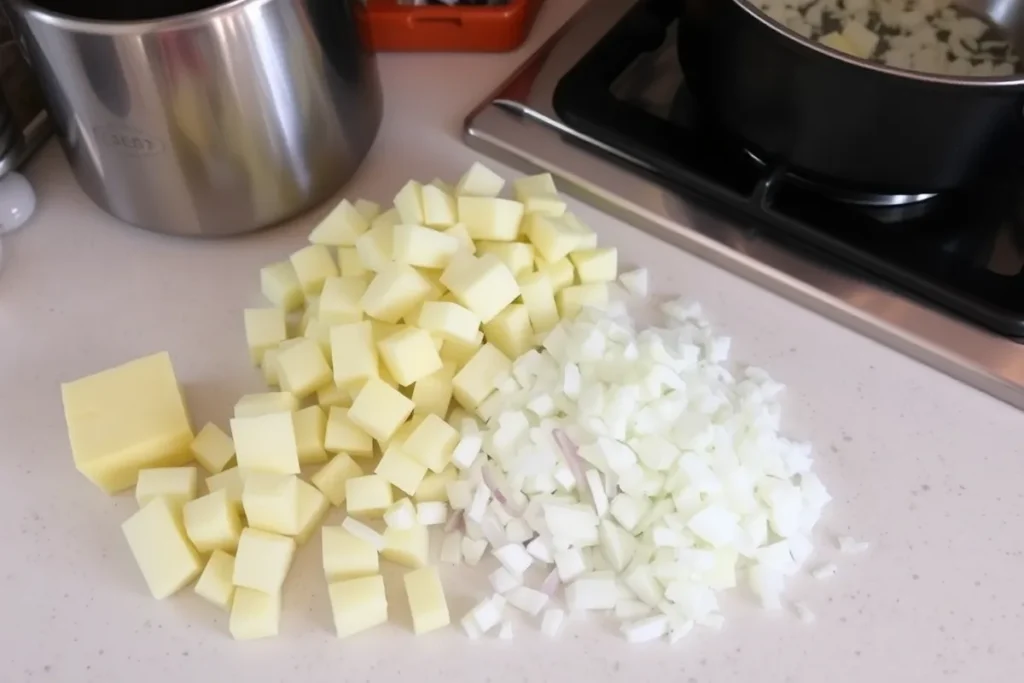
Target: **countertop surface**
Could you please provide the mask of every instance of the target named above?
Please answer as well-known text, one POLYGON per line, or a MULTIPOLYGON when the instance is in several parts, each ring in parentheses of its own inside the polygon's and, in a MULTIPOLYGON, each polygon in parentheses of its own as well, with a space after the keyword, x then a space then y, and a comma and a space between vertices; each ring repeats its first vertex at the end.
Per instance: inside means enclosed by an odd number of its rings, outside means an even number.
MULTIPOLYGON (((119 528, 136 507, 131 494, 110 499, 74 471, 62 415, 59 384, 161 349, 170 352, 197 426, 211 419, 224 426, 237 396, 262 387, 245 349, 240 310, 259 303, 258 268, 300 247, 325 206, 286 226, 249 237, 208 243, 159 236, 133 229, 101 213, 78 189, 58 148, 51 142, 27 169, 40 197, 37 215, 23 231, 4 239, 5 262, 0 277, 0 650, 0 681, 151 681, 381 681, 461 682, 628 679, 697 682, 1012 681, 1024 675, 1024 414, 582 205, 573 208, 620 252, 622 262, 650 267, 657 292, 689 296, 701 302, 716 326, 732 336, 735 360, 760 364, 787 385, 785 432, 816 444, 816 468, 834 496, 820 529, 816 562, 836 561, 839 572, 829 581, 796 577, 789 593, 815 611, 817 623, 806 625, 787 612, 765 614, 741 594, 730 602, 723 632, 696 632, 679 644, 628 645, 600 618, 573 617, 556 641, 524 623, 511 643, 490 638, 470 643, 455 627, 420 639, 411 635, 400 589, 392 594, 392 624, 341 642, 334 637, 316 535, 300 552, 285 587, 281 637, 238 644, 227 635, 225 616, 187 590, 161 603, 150 598, 119 528), (841 557, 833 540, 842 533, 872 542, 868 553, 841 557)), ((456 177, 477 156, 459 140, 462 118, 579 5, 579 0, 549 0, 525 49, 509 56, 385 55, 380 60, 386 99, 385 120, 372 154, 342 195, 388 201, 407 178, 456 177)), ((485 594, 486 572, 444 569, 453 618, 485 594)))

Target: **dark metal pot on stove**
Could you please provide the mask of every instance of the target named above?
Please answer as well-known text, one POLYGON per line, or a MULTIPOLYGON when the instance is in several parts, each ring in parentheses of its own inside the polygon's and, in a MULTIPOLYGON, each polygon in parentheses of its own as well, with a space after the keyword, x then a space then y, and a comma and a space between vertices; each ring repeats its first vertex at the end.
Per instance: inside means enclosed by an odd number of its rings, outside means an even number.
MULTIPOLYGON (((1024 159, 1024 77, 957 77, 901 70, 843 54, 794 33, 745 0, 681 0, 679 59, 699 106, 724 132, 738 137, 755 155, 773 163, 783 163, 806 178, 871 191, 907 194, 933 193, 961 186, 987 172, 1024 159)), ((955 4, 989 19, 1003 30, 1019 55, 1024 49, 1024 0, 967 0, 955 4)))

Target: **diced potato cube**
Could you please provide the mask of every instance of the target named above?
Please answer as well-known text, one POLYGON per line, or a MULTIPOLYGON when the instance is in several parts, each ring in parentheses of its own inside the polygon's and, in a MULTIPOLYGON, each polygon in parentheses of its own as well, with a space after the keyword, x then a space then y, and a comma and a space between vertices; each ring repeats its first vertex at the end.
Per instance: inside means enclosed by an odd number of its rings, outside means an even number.
POLYGON ((446 267, 460 246, 457 238, 427 227, 417 225, 399 224, 394 227, 393 242, 393 258, 396 262, 425 268, 441 269, 446 267))
POLYGON ((478 258, 468 255, 460 255, 442 275, 441 281, 453 294, 460 303, 478 316, 483 323, 487 323, 502 310, 519 296, 519 289, 514 276, 507 266, 491 253, 478 258))
POLYGON ((244 314, 244 324, 247 343, 250 353, 250 357, 254 365, 259 365, 266 350, 277 346, 287 338, 285 315, 284 310, 277 308, 261 308, 259 309, 245 309, 244 314))
POLYGON ((455 199, 441 187, 432 184, 422 187, 422 197, 424 216, 424 224, 434 228, 444 228, 454 225, 457 219, 457 212, 455 199))
POLYGON ((591 246, 594 234, 570 214, 558 217, 537 213, 529 214, 525 223, 527 236, 543 258, 550 263, 556 262, 573 251, 591 246))
POLYGON ((346 508, 349 515, 367 517, 380 517, 389 506, 394 502, 391 484, 381 476, 375 474, 347 479, 345 483, 346 489, 346 508))
POLYGON ((546 195, 539 194, 528 197, 524 202, 525 214, 539 213, 556 217, 563 216, 567 210, 567 205, 557 194, 548 194, 546 195))
POLYGON ((379 354, 391 374, 400 386, 409 386, 418 380, 435 372, 442 368, 442 362, 430 333, 423 329, 410 327, 385 339, 378 343, 379 354))
POLYGON ((140 508, 145 506, 153 499, 159 497, 165 497, 173 509, 180 511, 186 502, 193 500, 196 496, 198 488, 198 473, 196 467, 175 467, 171 468, 158 468, 139 470, 136 488, 136 499, 140 508))
POLYGON ((317 391, 317 401, 319 406, 325 410, 334 407, 346 408, 350 406, 352 401, 352 397, 348 389, 340 387, 333 383, 333 382, 317 391))
POLYGON ((277 356, 278 374, 281 388, 293 394, 300 400, 312 394, 332 381, 332 369, 326 360, 319 344, 314 339, 304 339, 297 343, 279 351, 277 356))
POLYGON ((368 221, 371 221, 379 215, 381 211, 381 207, 378 203, 364 199, 357 199, 354 204, 355 209, 368 221))
POLYGON ((425 466, 396 447, 391 446, 385 452, 375 470, 376 474, 408 495, 413 495, 426 472, 425 466))
POLYGON ((538 261, 538 271, 548 278, 551 284, 552 289, 556 294, 563 289, 574 284, 576 277, 575 269, 569 259, 566 257, 552 263, 538 261))
POLYGON ((162 599, 175 593, 198 576, 202 568, 202 563, 198 554, 187 538, 181 520, 180 512, 174 510, 165 498, 159 497, 151 501, 122 524, 122 529, 134 557, 153 596, 157 599, 162 599))
POLYGON ((535 255, 533 246, 523 242, 502 242, 480 241, 476 243, 478 255, 493 254, 506 265, 516 278, 525 273, 532 272, 534 268, 535 255))
POLYGON ((471 254, 476 254, 476 245, 464 223, 457 223, 442 232, 457 239, 459 243, 459 250, 471 254))
POLYGON ((881 37, 876 33, 867 28, 864 24, 854 20, 845 20, 842 35, 845 40, 853 49, 853 54, 862 59, 869 59, 873 55, 881 37))
POLYGON ((402 223, 411 224, 424 224, 425 220, 422 194, 423 186, 419 183, 410 179, 401 189, 394 199, 394 205, 402 223))
POLYGON ((458 471, 454 465, 450 465, 439 473, 428 472, 421 483, 413 497, 416 502, 448 502, 447 487, 448 483, 457 481, 459 477, 458 471))
POLYGON ((609 299, 609 291, 606 283, 596 283, 592 284, 580 285, 568 287, 559 292, 556 298, 561 318, 571 318, 578 314, 584 306, 599 308, 605 307, 609 299))
POLYGON ((365 278, 361 277, 334 277, 326 279, 319 301, 318 319, 324 324, 329 326, 341 324, 357 323, 363 319, 363 314, 360 301, 369 283, 365 278))
POLYGON ((261 472, 249 472, 244 478, 242 497, 242 505, 248 524, 252 528, 289 536, 296 534, 299 527, 299 479, 293 475, 284 475, 261 472))
POLYGON ((332 407, 329 412, 325 437, 325 450, 334 453, 344 452, 356 457, 371 457, 373 449, 372 437, 363 430, 348 417, 348 409, 332 407))
POLYGON ((287 311, 298 309, 304 302, 303 290, 292 264, 288 261, 282 261, 263 267, 260 271, 261 290, 265 298, 276 306, 287 311))
POLYGON ((325 577, 329 583, 379 574, 379 556, 376 548, 368 542, 353 535, 341 526, 324 526, 322 530, 322 554, 325 577))
POLYGON ((194 437, 179 385, 168 354, 162 352, 62 385, 61 389, 67 429, 76 468, 92 482, 110 494, 134 486, 140 469, 183 465, 191 459, 189 447, 194 437))
POLYGON ((183 511, 184 524, 188 537, 197 551, 201 553, 207 553, 215 550, 234 551, 241 533, 242 525, 237 509, 229 499, 226 491, 222 489, 185 503, 183 511))
POLYGON ((519 237, 521 223, 525 208, 523 204, 513 200, 489 197, 459 196, 457 201, 459 222, 464 223, 473 240, 514 241, 519 237))
POLYGON ((189 448, 197 461, 210 473, 219 473, 234 459, 235 455, 234 443, 228 435, 216 425, 212 423, 207 423, 196 436, 189 448))
POLYGON ((255 470, 285 474, 298 474, 300 469, 293 417, 293 413, 273 413, 255 417, 233 418, 230 422, 231 430, 236 449, 236 456, 239 467, 246 470, 255 470))
POLYGON ((456 372, 456 364, 447 360, 438 371, 417 381, 414 386, 411 398, 414 404, 414 415, 424 416, 433 414, 443 419, 447 414, 452 396, 452 381, 456 372))
POLYGON ((431 291, 431 286, 415 268, 406 264, 395 263, 389 265, 378 273, 371 282, 359 303, 367 315, 378 320, 390 323, 397 323, 403 316, 416 308, 424 301, 431 291))
POLYGON ((354 247, 340 247, 338 250, 339 271, 341 276, 347 278, 360 278, 373 272, 364 265, 356 248, 354 247))
POLYGON ((361 264, 367 269, 374 272, 379 272, 392 264, 393 247, 392 242, 394 225, 400 222, 397 213, 393 210, 389 210, 374 220, 370 229, 358 238, 355 247, 361 264))
POLYGON ((330 252, 326 246, 313 244, 292 254, 290 260, 304 294, 319 294, 326 278, 338 275, 337 266, 330 252))
POLYGON ((452 339, 446 340, 440 354, 444 363, 452 363, 457 368, 464 367, 467 362, 476 354, 483 344, 484 336, 482 331, 477 333, 476 338, 470 342, 465 342, 452 339))
POLYGON ((242 511, 242 498, 244 487, 244 481, 241 474, 241 470, 237 467, 232 467, 212 476, 208 477, 206 481, 207 490, 211 493, 221 490, 224 490, 230 502, 238 511, 242 511))
POLYGON ((234 556, 222 550, 215 550, 210 556, 194 588, 196 594, 225 611, 230 610, 235 589, 232 582, 234 567, 234 556))
POLYGON ((512 363, 494 344, 486 343, 480 349, 456 375, 453 381, 453 393, 456 400, 467 410, 475 411, 484 400, 496 389, 495 382, 499 376, 510 372, 512 363))
POLYGON ((555 327, 559 320, 557 307, 550 279, 544 274, 536 272, 521 276, 518 281, 522 299, 527 311, 530 323, 534 331, 538 333, 546 333, 555 327))
POLYGON ((348 412, 348 418, 377 441, 387 441, 409 416, 415 406, 412 401, 395 389, 379 379, 371 378, 361 388, 348 412))
POLYGON ((268 393, 248 394, 241 397, 235 405, 234 410, 234 417, 239 418, 257 417, 275 413, 290 413, 298 410, 298 400, 289 392, 269 392, 268 393))
POLYGON ((533 347, 534 337, 534 331, 531 324, 527 307, 523 304, 511 304, 484 326, 485 338, 510 358, 517 358, 533 347))
POLYGON ((481 322, 479 316, 457 303, 438 301, 429 301, 422 304, 416 324, 421 328, 446 340, 451 339, 456 339, 470 343, 475 340, 480 329, 481 322))
POLYGON ((281 610, 281 594, 270 594, 244 587, 236 587, 229 620, 229 630, 235 640, 250 640, 274 636, 278 635, 281 610))
POLYGON ((432 414, 427 416, 413 431, 402 447, 404 452, 435 473, 440 473, 445 469, 451 460, 451 455, 460 438, 459 432, 447 423, 442 418, 432 414))
POLYGON ((330 331, 331 352, 335 385, 343 388, 364 382, 379 375, 379 364, 376 345, 373 334, 373 327, 369 321, 335 326, 330 331))
POLYGON ((279 384, 277 373, 276 356, 278 352, 278 347, 272 349, 268 349, 264 352, 263 359, 260 365, 264 380, 268 387, 277 387, 279 384))
POLYGON ((311 477, 311 482, 325 495, 332 505, 340 506, 345 502, 346 494, 346 482, 350 479, 364 476, 364 472, 356 462, 347 453, 339 453, 311 477))
MULTIPOLYGON (((293 538, 251 528, 247 528, 242 531, 237 550, 233 578, 234 585, 249 588, 269 594, 279 593, 295 554, 296 544, 293 538)), ((236 605, 239 596, 236 592, 236 605)))
POLYGON ((413 623, 414 632, 418 635, 442 628, 450 623, 450 616, 440 577, 436 567, 424 567, 405 574, 403 578, 407 595, 413 623))
POLYGON ((294 535, 297 545, 304 545, 320 526, 330 507, 330 503, 324 494, 314 486, 299 479, 298 486, 298 529, 294 535))
POLYGON ((523 177, 513 180, 513 193, 516 200, 525 203, 528 198, 540 195, 557 195, 557 188, 550 172, 536 175, 523 177))
POLYGON ((376 575, 336 582, 329 585, 328 589, 337 636, 341 638, 347 637, 387 622, 387 603, 383 579, 380 575, 376 575))
POLYGON ((455 189, 456 195, 487 197, 496 197, 501 191, 505 183, 505 179, 484 165, 475 161, 458 182, 455 189))
POLYGON ((347 199, 343 199, 313 230, 308 238, 311 243, 333 246, 350 246, 355 244, 356 239, 369 228, 369 220, 351 204, 347 199))
POLYGON ((617 248, 599 248, 597 249, 588 249, 571 252, 569 258, 574 265, 581 284, 612 282, 617 278, 618 271, 617 248))
POLYGON ((427 527, 419 524, 415 524, 407 529, 387 528, 384 533, 384 547, 380 553, 382 558, 400 565, 414 569, 422 567, 428 563, 429 555, 429 531, 427 527))
POLYGON ((313 405, 298 411, 293 416, 298 454, 300 464, 320 464, 327 461, 327 454, 325 447, 326 424, 327 420, 324 410, 318 405, 313 405))
POLYGON ((433 178, 429 184, 442 190, 448 194, 454 196, 455 192, 455 187, 449 183, 438 177, 433 178))

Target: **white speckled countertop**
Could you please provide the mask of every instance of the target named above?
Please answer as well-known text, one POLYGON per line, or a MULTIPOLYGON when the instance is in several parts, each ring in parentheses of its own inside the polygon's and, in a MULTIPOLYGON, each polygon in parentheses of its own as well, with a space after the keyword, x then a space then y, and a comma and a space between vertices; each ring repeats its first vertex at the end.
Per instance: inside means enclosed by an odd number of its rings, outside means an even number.
MULTIPOLYGON (((764 366, 789 386, 786 431, 816 444, 819 472, 835 497, 822 526, 820 561, 835 559, 840 571, 830 580, 797 579, 790 594, 807 602, 819 620, 810 627, 788 614, 767 615, 737 598, 722 633, 696 633, 678 645, 627 646, 607 624, 574 618, 557 642, 523 627, 512 642, 489 639, 471 643, 455 628, 417 639, 409 633, 400 589, 392 595, 394 624, 344 641, 334 638, 316 538, 301 551, 286 585, 281 638, 237 644, 226 634, 226 617, 187 591, 162 603, 150 599, 118 527, 136 506, 129 495, 110 500, 73 470, 62 417, 59 383, 159 350, 170 351, 196 420, 225 422, 238 395, 261 387, 244 349, 240 310, 258 301, 257 268, 300 246, 323 208, 281 229, 237 240, 207 243, 149 235, 105 216, 79 192, 58 149, 51 143, 29 167, 41 199, 38 214, 28 228, 4 241, 6 262, 0 277, 0 670, 3 683, 62 682, 301 681, 483 683, 487 681, 667 680, 680 683, 960 681, 978 683, 1024 679, 1024 414, 581 205, 577 210, 629 262, 651 267, 657 291, 691 294, 734 339, 734 357, 764 366), (843 558, 824 541, 846 533, 873 542, 869 553, 843 558)), ((459 140, 461 118, 579 4, 579 0, 550 0, 524 53, 494 56, 383 56, 387 117, 371 156, 345 193, 386 200, 407 177, 455 177, 475 156, 459 140)), ((455 617, 483 593, 484 577, 466 580, 449 567, 445 574, 455 617)))

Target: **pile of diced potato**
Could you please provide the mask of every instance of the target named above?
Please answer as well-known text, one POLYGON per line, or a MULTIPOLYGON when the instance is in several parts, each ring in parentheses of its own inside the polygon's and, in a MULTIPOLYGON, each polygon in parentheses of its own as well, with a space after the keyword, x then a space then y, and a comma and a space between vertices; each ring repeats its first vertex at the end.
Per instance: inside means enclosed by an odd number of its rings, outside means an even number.
POLYGON ((272 306, 245 310, 244 323, 250 355, 273 391, 245 396, 236 403, 229 433, 209 423, 194 437, 168 354, 157 354, 63 386, 63 398, 75 462, 82 473, 110 494, 134 485, 140 509, 122 527, 153 597, 166 598, 197 579, 195 592, 230 613, 230 632, 238 639, 276 635, 281 611, 280 591, 297 548, 310 538, 332 506, 346 510, 344 524, 322 528, 323 565, 339 638, 387 621, 387 601, 378 558, 410 568, 404 582, 417 634, 444 627, 450 620, 439 575, 429 564, 429 526, 446 523, 448 485, 460 476, 452 460, 461 440, 455 425, 468 416, 487 417, 497 380, 508 372, 514 359, 533 348, 560 319, 608 300, 608 285, 617 275, 617 250, 597 248, 596 235, 567 210, 548 174, 515 180, 511 199, 499 197, 505 180, 475 163, 453 188, 440 181, 405 184, 387 211, 368 201, 342 201, 310 234, 310 245, 260 271, 261 290, 272 306), (205 495, 198 495, 199 470, 192 460, 208 472, 205 495))

